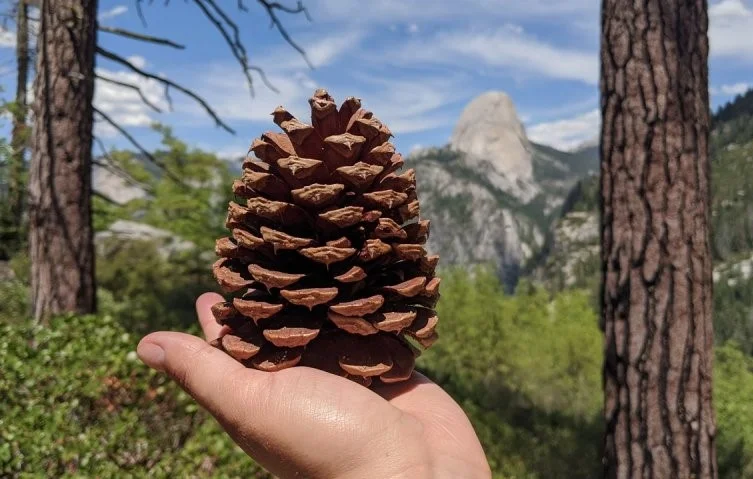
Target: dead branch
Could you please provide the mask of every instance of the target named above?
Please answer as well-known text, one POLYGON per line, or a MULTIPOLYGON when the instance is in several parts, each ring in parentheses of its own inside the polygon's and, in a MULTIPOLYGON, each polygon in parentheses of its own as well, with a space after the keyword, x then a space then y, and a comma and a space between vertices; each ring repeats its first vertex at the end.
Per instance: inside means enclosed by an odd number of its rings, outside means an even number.
POLYGON ((94 190, 91 191, 92 196, 97 197, 109 204, 120 207, 121 205, 115 201, 103 194, 98 191, 94 190))
POLYGON ((183 186, 186 186, 179 177, 174 174, 168 169, 165 166, 162 162, 158 160, 137 141, 132 135, 116 122, 108 115, 95 107, 94 112, 102 118, 107 123, 117 130, 122 135, 143 155, 152 163, 158 167, 169 177, 174 181, 183 186))
POLYGON ((137 14, 142 24, 145 28, 147 27, 147 23, 143 12, 142 6, 143 0, 136 0, 136 6, 137 14))
POLYGON ((302 1, 298 1, 296 7, 288 7, 277 2, 267 2, 264 0, 260 0, 264 5, 268 4, 268 7, 274 9, 286 12, 287 13, 294 14, 303 13, 308 21, 313 21, 312 20, 307 9, 303 4, 302 1))
POLYGON ((240 32, 236 23, 212 0, 193 0, 204 14, 222 35, 233 55, 240 64, 247 82, 251 95, 254 95, 253 79, 250 74, 251 70, 257 72, 264 83, 269 89, 279 94, 279 92, 268 80, 264 71, 260 67, 249 65, 247 52, 240 38, 240 32), (207 7, 205 3, 210 6, 220 18, 218 19, 207 7), (232 39, 227 29, 228 27, 233 31, 233 35, 232 39), (227 27, 220 21, 221 18, 226 23, 227 27))
POLYGON ((287 7, 277 2, 270 2, 267 0, 257 0, 266 10, 271 21, 278 31, 288 44, 301 54, 304 60, 311 69, 315 69, 313 65, 310 61, 304 49, 295 42, 289 34, 276 14, 277 10, 293 14, 303 13, 310 22, 311 20, 307 10, 300 0, 295 8, 287 7))
POLYGON ((117 80, 105 77, 99 74, 96 74, 95 77, 103 81, 113 84, 136 91, 140 97, 143 103, 158 113, 162 113, 162 110, 148 99, 139 86, 130 83, 117 80))
POLYGON ((235 135, 235 130, 224 122, 207 102, 207 101, 191 90, 178 84, 173 81, 145 71, 126 59, 110 51, 98 46, 97 53, 110 60, 125 66, 136 73, 146 78, 153 79, 165 85, 166 89, 175 88, 193 99, 202 106, 205 111, 214 119, 216 125, 235 135))
POLYGON ((185 45, 179 44, 168 39, 142 34, 119 28, 103 26, 99 25, 98 29, 99 31, 109 33, 120 36, 140 41, 156 44, 172 47, 173 48, 182 50, 186 48, 185 45))

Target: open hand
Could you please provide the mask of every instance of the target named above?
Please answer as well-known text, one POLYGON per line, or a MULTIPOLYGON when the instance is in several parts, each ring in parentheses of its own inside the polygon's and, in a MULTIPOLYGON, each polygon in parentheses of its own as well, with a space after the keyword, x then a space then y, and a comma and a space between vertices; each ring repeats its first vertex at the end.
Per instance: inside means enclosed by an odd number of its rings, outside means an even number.
MULTIPOLYGON (((467 417, 458 405, 438 386, 417 372, 406 382, 369 389, 343 378, 311 368, 299 367, 268 373, 247 368, 201 339, 187 334, 171 332, 157 332, 144 337, 138 347, 138 354, 147 365, 168 374, 201 405, 209 411, 242 449, 267 470, 282 478, 356 478, 361 479, 416 478, 490 478, 491 473, 481 446, 467 417)), ((197 300, 197 312, 206 340, 216 339, 221 331, 210 310, 212 305, 223 300, 218 294, 206 293, 197 300)))

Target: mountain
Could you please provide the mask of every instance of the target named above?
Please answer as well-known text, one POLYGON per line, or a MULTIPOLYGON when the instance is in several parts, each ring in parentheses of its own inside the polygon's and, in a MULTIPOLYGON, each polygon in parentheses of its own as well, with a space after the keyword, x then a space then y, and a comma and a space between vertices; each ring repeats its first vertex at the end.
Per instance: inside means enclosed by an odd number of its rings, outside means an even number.
POLYGON ((528 138, 511 99, 503 92, 488 92, 473 100, 462 113, 447 146, 417 151, 406 159, 406 165, 415 169, 423 216, 432 221, 432 232, 428 246, 431 251, 441 255, 445 264, 471 265, 481 263, 494 263, 508 290, 513 288, 525 264, 538 253, 547 242, 552 221, 558 217, 560 210, 572 188, 585 173, 596 168, 597 163, 587 156, 558 150, 531 142, 528 138))
MULTIPOLYGON (((711 206, 712 254, 716 263, 717 280, 724 278, 727 272, 747 271, 746 267, 739 267, 738 261, 748 261, 753 254, 753 184, 749 181, 753 176, 753 89, 719 109, 712 117, 711 152, 712 191, 711 206)), ((551 244, 547 245, 547 254, 542 256, 543 263, 538 265, 536 276, 558 287, 577 286, 594 280, 586 277, 597 271, 593 266, 599 258, 585 256, 585 251, 598 252, 598 177, 591 176, 578 183, 562 212, 560 218, 555 221, 551 244), (574 236, 588 239, 587 241, 573 240, 574 236)), ((581 153, 588 154, 588 149, 582 149, 581 153)))
MULTIPOLYGON (((714 298, 715 340, 720 344, 732 339, 746 352, 753 354, 753 187, 749 179, 753 177, 753 90, 721 108, 713 117, 713 129, 711 135, 711 244, 714 263, 714 298)), ((598 211, 599 177, 592 175, 578 182, 566 201, 559 218, 554 222, 552 236, 530 269, 532 278, 553 290, 559 290, 572 287, 586 287, 596 291, 601 272, 598 211)))
POLYGON ((450 142, 450 149, 464 153, 464 162, 471 168, 479 172, 483 172, 491 184, 497 188, 512 194, 522 200, 530 200, 538 194, 539 190, 533 179, 532 147, 527 137, 523 126, 519 119, 514 105, 509 96, 502 92, 488 92, 475 99, 466 106, 453 132, 450 142))

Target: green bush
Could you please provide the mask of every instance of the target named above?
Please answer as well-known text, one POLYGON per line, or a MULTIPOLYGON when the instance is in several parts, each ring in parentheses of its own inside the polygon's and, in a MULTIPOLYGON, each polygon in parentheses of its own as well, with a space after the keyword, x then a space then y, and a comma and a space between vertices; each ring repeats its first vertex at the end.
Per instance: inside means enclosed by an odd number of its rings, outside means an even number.
POLYGON ((30 313, 28 294, 28 289, 26 285, 17 279, 0 281, 0 323, 13 323, 26 321, 30 313))
MULTIPOLYGON (((442 297, 439 307, 439 341, 421 357, 419 364, 429 376, 438 381, 463 407, 474 425, 497 477, 513 478, 600 478, 600 452, 603 428, 601 414, 603 392, 601 384, 602 336, 598 328, 591 294, 587 291, 566 291, 553 297, 529 285, 522 285, 515 296, 505 296, 492 271, 479 270, 471 273, 454 270, 443 272, 442 297)), ((718 448, 720 477, 734 479, 753 476, 753 365, 753 360, 732 344, 717 349, 715 375, 715 401, 718 419, 718 448)))
POLYGON ((753 359, 742 352, 731 343, 717 349, 716 354, 714 385, 718 432, 718 459, 721 477, 738 478, 753 478, 753 400, 753 359))
POLYGON ((0 364, 4 365, 0 379, 0 473, 1 477, 215 477, 268 477, 239 450, 209 416, 198 408, 191 399, 163 376, 150 371, 137 360, 134 349, 138 338, 130 334, 111 317, 83 317, 68 316, 54 319, 48 327, 34 326, 29 323, 0 325, 0 364))
POLYGON ((99 287, 100 309, 104 312, 110 312, 130 331, 142 333, 164 329, 185 329, 196 325, 194 305, 196 298, 204 292, 217 289, 217 284, 211 274, 211 264, 215 257, 196 249, 165 255, 157 242, 113 239, 101 245, 97 263, 97 278, 99 287))
POLYGON ((545 291, 521 287, 517 296, 506 296, 492 271, 480 269, 469 275, 461 270, 444 271, 440 307, 439 342, 421 357, 420 366, 461 404, 476 428, 493 469, 502 477, 528 478, 597 477, 602 426, 598 419, 601 402, 601 339, 588 294, 580 292, 561 294, 552 301, 545 291))
MULTIPOLYGON (((134 323, 162 313, 177 328, 188 319, 193 323, 193 292, 182 297, 192 280, 162 275, 178 263, 151 254, 143 247, 122 251, 122 266, 111 266, 108 288, 99 291, 102 315, 85 317, 67 316, 55 319, 47 326, 35 326, 23 319, 26 291, 21 281, 0 283, 0 377, 0 477, 266 477, 185 394, 161 375, 153 374, 137 360, 134 350, 138 337, 134 323), (173 315, 159 301, 168 301, 182 313, 173 315)), ((419 368, 442 385, 465 408, 480 438, 497 478, 587 478, 600 476, 602 338, 588 291, 568 291, 554 295, 523 283, 515 296, 506 296, 492 271, 480 269, 469 273, 458 270, 443 271, 443 298, 439 305, 441 340, 420 358, 419 368)), ((753 360, 731 343, 717 349, 715 368, 715 397, 717 413, 720 478, 753 478, 753 360)))

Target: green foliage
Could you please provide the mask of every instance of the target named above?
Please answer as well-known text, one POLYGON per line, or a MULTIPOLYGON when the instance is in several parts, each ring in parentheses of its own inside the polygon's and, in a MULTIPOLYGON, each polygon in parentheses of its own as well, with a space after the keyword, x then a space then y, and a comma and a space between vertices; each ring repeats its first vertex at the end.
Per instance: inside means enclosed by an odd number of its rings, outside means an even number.
MULTIPOLYGON (((23 243, 22 238, 24 234, 23 224, 19 224, 17 216, 13 209, 12 192, 21 186, 16 183, 25 180, 25 171, 22 178, 16 178, 20 172, 15 171, 16 167, 13 163, 13 149, 5 138, 0 138, 0 260, 8 259, 20 249, 23 243)), ((0 106, 0 113, 7 111, 4 107, 0 106)))
POLYGON ((714 374, 715 388, 714 394, 717 417, 718 441, 717 450, 721 478, 746 478, 753 477, 753 400, 753 358, 745 354, 731 343, 717 349, 714 374))
POLYGON ((517 296, 505 296, 493 271, 479 269, 470 274, 459 270, 443 271, 443 298, 440 304, 440 341, 422 356, 420 365, 456 398, 469 415, 484 445, 493 469, 504 477, 593 477, 597 474, 601 427, 598 418, 601 396, 600 374, 601 340, 587 294, 579 292, 563 294, 551 300, 547 293, 521 284, 517 296))
POLYGON ((137 359, 134 350, 138 338, 128 333, 111 316, 85 317, 66 316, 53 320, 48 327, 34 326, 27 322, 14 325, 0 324, 0 362, 4 366, 0 379, 0 473, 1 477, 165 477, 268 477, 241 452, 208 415, 199 409, 190 398, 162 375, 152 373, 137 359))
POLYGON ((30 310, 28 296, 28 288, 23 282, 16 279, 7 279, 5 280, 0 280, 0 323, 14 323, 26 320, 30 314, 30 310))
POLYGON ((716 344, 723 344, 729 341, 734 341, 742 351, 753 356, 753 278, 745 278, 739 275, 725 273, 715 285, 714 294, 714 331, 716 344))
POLYGON ((737 95, 734 99, 723 106, 712 117, 713 131, 711 137, 711 149, 714 155, 726 147, 731 144, 743 144, 753 141, 753 88, 742 95, 737 95))
POLYGON ((598 154, 594 155, 590 150, 582 152, 566 152, 541 144, 531 142, 534 152, 534 176, 540 181, 546 179, 562 180, 564 175, 585 175, 599 168, 599 161, 598 154), (541 157, 554 159, 553 160, 567 168, 563 175, 562 169, 550 167, 551 162, 541 161, 541 157))
POLYGON ((113 205, 95 197, 95 225, 98 230, 104 229, 117 219, 133 219, 171 232, 205 250, 212 249, 216 238, 226 233, 224 226, 228 202, 232 197, 231 189, 232 177, 228 164, 211 153, 189 148, 185 143, 177 139, 167 127, 154 125, 163 136, 162 143, 163 147, 152 155, 163 168, 157 167, 146 159, 135 156, 131 152, 117 151, 111 153, 112 161, 145 188, 148 198, 134 200, 123 206, 113 205))
MULTIPOLYGON (((169 270, 167 260, 142 245, 121 252, 123 267, 114 268, 108 286, 118 293, 100 289, 101 308, 112 313, 93 317, 64 316, 53 320, 49 327, 34 326, 14 312, 12 319, 0 313, 0 398, 0 477, 266 477, 185 394, 161 375, 153 374, 135 358, 134 350, 139 336, 132 333, 129 321, 147 316, 141 309, 164 315, 154 305, 139 301, 150 285, 155 289, 149 301, 156 303, 170 293, 170 281, 161 282, 161 272, 169 270), (127 279, 125 259, 131 254, 133 271, 127 279)), ((600 414, 602 401, 601 378, 602 339, 587 291, 565 291, 554 296, 524 281, 513 296, 506 296, 492 270, 478 269, 470 273, 459 270, 444 270, 439 342, 420 358, 419 368, 442 385, 465 409, 482 441, 497 478, 543 478, 599 477, 599 458, 602 430, 600 414)), ((715 367, 715 397, 718 415, 720 478, 749 477, 753 467, 753 360, 731 344, 718 349, 715 367)), ((176 329, 188 317, 193 298, 177 296, 172 306, 184 310, 184 315, 167 316, 176 329)), ((0 299, 26 295, 22 284, 0 283, 0 299)), ((175 290, 186 288, 190 281, 171 283, 175 290)))
POLYGON ((731 101, 722 106, 713 116, 712 120, 715 126, 718 126, 722 123, 732 121, 741 117, 749 116, 753 115, 753 89, 749 89, 746 93, 737 96, 731 101))
POLYGON ((214 255, 195 249, 170 253, 155 242, 134 240, 126 241, 114 239, 100 245, 97 266, 97 274, 100 298, 104 298, 104 306, 109 305, 110 309, 102 309, 113 313, 129 330, 143 333, 160 329, 178 328, 184 329, 195 324, 194 302, 201 293, 216 289, 217 285, 209 270, 214 255))
POLYGON ((581 179, 575 186, 565 200, 562 209, 563 215, 574 211, 591 212, 596 212, 599 208, 599 199, 600 177, 594 174, 581 179))
MULTIPOLYGON (((559 293, 553 297, 528 283, 520 283, 516 296, 505 296, 493 272, 479 269, 471 274, 455 270, 443 272, 443 297, 440 303, 440 341, 421 357, 420 365, 428 375, 438 381, 464 407, 481 439, 496 476, 512 478, 574 478, 600 477, 599 457, 602 432, 601 414, 602 396, 601 378, 602 336, 599 331, 590 293, 576 290, 559 293)), ((719 348, 716 357, 715 398, 718 415, 720 478, 753 477, 753 365, 753 361, 732 344, 719 348)))
POLYGON ((753 175, 753 141, 741 145, 731 144, 722 150, 714 157, 712 165, 712 217, 713 247, 715 259, 726 260, 735 255, 753 250, 753 200, 753 186, 749 180, 753 175))

